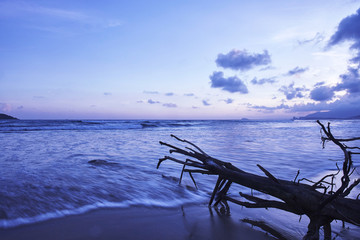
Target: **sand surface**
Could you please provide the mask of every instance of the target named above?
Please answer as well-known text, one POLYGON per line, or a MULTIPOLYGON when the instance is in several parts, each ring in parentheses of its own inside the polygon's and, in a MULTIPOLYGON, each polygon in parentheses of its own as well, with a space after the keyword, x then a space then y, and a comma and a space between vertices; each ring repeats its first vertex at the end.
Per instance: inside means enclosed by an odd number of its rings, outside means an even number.
POLYGON ((179 239, 207 239, 211 240, 224 239, 230 240, 235 239, 273 239, 272 237, 256 228, 252 228, 249 224, 242 223, 236 215, 225 216, 209 210, 205 205, 197 206, 188 206, 168 209, 160 208, 156 208, 134 207, 122 209, 100 209, 83 214, 54 219, 38 223, 26 225, 14 228, 0 230, 0 239, 5 240, 23 240, 35 239, 39 240, 44 239, 60 240, 71 239, 120 239, 124 240, 145 239, 170 239, 174 240, 179 239))

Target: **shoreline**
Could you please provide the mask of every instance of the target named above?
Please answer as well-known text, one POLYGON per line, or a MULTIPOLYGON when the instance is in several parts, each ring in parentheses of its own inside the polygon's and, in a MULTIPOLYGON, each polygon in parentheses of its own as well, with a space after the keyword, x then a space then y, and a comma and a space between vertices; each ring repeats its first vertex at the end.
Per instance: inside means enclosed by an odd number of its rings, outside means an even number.
POLYGON ((230 240, 235 239, 256 239, 263 240, 274 239, 273 237, 257 228, 253 228, 250 224, 242 223, 237 213, 229 216, 219 215, 214 210, 210 211, 206 205, 192 205, 183 207, 171 208, 141 207, 96 209, 86 213, 64 217, 7 229, 0 229, 0 238, 4 240, 40 239, 85 239, 173 239, 211 239, 215 240, 226 239, 230 240))

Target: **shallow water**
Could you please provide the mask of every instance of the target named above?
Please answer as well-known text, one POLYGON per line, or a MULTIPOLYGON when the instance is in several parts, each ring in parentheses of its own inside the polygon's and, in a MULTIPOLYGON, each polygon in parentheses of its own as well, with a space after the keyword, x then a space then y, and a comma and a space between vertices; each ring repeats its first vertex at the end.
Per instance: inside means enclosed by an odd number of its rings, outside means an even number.
MULTIPOLYGON (((0 121, 0 128, 0 202, 0 229, 72 214, 76 214, 103 207, 128 207, 133 205, 171 207, 190 203, 207 202, 216 180, 213 176, 194 175, 200 190, 194 188, 189 176, 184 176, 183 185, 176 184, 183 166, 166 160, 157 171, 156 167, 158 159, 168 154, 168 148, 159 145, 159 140, 183 146, 172 138, 170 134, 192 141, 212 156, 231 163, 244 170, 262 174, 255 164, 260 164, 278 178, 292 180, 300 169, 299 178, 319 178, 327 172, 336 170, 335 162, 343 159, 342 152, 330 142, 323 150, 320 141, 320 128, 315 121, 142 121, 138 120, 130 121, 80 121, 20 120, 18 121, 0 121)), ((346 137, 360 136, 360 121, 356 120, 331 121, 332 131, 335 136, 346 137)), ((250 191, 236 187, 231 188, 231 194, 236 195, 238 191, 250 191)), ((359 165, 359 158, 354 158, 355 165, 359 165)))

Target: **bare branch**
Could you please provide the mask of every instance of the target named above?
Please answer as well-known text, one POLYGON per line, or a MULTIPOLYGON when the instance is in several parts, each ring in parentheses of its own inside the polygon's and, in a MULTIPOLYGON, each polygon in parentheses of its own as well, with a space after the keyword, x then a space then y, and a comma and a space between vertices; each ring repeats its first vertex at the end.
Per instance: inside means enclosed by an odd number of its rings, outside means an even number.
POLYGON ((295 183, 298 176, 299 176, 300 172, 300 170, 298 170, 296 175, 293 181, 295 183))
POLYGON ((275 182, 279 184, 279 181, 268 171, 259 164, 256 165, 265 173, 265 175, 275 182))
POLYGON ((342 142, 346 142, 360 140, 360 137, 355 137, 357 138, 343 139, 337 139, 337 141, 342 142))
POLYGON ((217 174, 210 171, 206 170, 190 169, 184 169, 184 172, 198 173, 210 175, 215 175, 217 174))
POLYGON ((350 193, 354 187, 355 187, 360 183, 360 179, 356 179, 344 192, 344 193, 340 196, 345 197, 349 194, 350 194, 350 193))
POLYGON ((187 143, 193 146, 194 147, 204 155, 208 157, 208 155, 201 149, 196 145, 191 142, 184 139, 181 139, 176 136, 171 134, 170 136, 173 137, 179 141, 187 143))
POLYGON ((327 183, 325 184, 333 185, 333 182, 330 183, 325 181, 326 178, 330 177, 334 178, 335 176, 339 174, 340 170, 338 167, 338 172, 333 174, 330 174, 326 175, 313 185, 315 187, 322 183, 327 183))

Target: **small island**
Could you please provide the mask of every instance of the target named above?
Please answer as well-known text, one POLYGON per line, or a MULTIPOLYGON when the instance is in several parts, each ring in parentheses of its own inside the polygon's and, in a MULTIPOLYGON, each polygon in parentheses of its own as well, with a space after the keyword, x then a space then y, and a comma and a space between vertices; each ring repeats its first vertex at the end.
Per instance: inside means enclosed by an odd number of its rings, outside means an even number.
POLYGON ((0 120, 5 119, 19 120, 17 118, 4 114, 0 113, 0 120))

